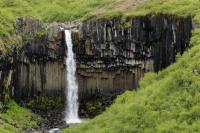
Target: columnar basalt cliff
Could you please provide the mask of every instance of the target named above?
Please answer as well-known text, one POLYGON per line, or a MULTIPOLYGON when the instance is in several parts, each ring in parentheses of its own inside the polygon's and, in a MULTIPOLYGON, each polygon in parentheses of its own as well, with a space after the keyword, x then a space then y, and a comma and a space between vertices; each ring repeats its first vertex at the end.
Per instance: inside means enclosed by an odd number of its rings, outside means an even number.
POLYGON ((177 53, 183 53, 185 49, 189 46, 189 42, 191 34, 192 24, 191 18, 182 18, 169 15, 149 15, 141 17, 130 17, 125 20, 120 18, 104 19, 99 19, 93 18, 78 24, 72 25, 62 23, 45 24, 40 21, 28 17, 16 19, 16 34, 21 35, 23 40, 23 46, 14 60, 15 69, 13 74, 12 95, 17 99, 28 99, 37 96, 59 96, 64 97, 65 80, 64 73, 65 66, 64 62, 65 54, 64 35, 60 28, 61 26, 65 29, 71 28, 73 31, 74 50, 76 54, 77 68, 77 75, 81 99, 84 99, 96 94, 106 95, 109 94, 117 94, 123 92, 124 90, 136 88, 139 80, 145 72, 152 71, 158 71, 166 67, 175 61, 175 57, 177 53))
POLYGON ((63 91, 64 93, 65 84, 64 71, 65 67, 63 61, 65 55, 64 52, 65 52, 63 42, 64 44, 62 33, 56 24, 54 25, 46 25, 39 20, 35 20, 29 17, 21 18, 17 19, 16 24, 16 33, 22 36, 23 42, 23 46, 20 50, 18 55, 15 60, 15 72, 13 77, 14 94, 11 94, 17 99, 27 99, 31 98, 35 96, 64 96, 63 91))
POLYGON ((168 66, 175 61, 175 57, 177 53, 182 54, 189 44, 192 26, 191 18, 179 18, 174 16, 162 15, 147 15, 149 16, 137 17, 131 17, 124 20, 118 18, 114 18, 110 20, 104 19, 91 19, 86 21, 82 24, 79 36, 79 40, 75 44, 75 49, 77 57, 79 85, 80 85, 80 94, 85 96, 97 93, 118 93, 128 89, 134 89, 138 84, 138 82, 145 72, 152 71, 158 71, 168 66))

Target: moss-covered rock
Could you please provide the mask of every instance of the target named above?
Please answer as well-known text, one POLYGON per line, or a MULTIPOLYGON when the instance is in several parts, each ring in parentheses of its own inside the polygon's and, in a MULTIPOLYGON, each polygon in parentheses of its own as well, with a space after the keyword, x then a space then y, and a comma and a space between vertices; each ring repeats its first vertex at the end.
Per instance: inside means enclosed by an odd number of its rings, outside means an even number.
POLYGON ((52 97, 42 96, 38 96, 29 100, 28 101, 26 104, 26 106, 34 110, 46 110, 59 109, 63 108, 64 104, 64 102, 62 98, 58 96, 59 97, 54 97, 54 98, 52 97))

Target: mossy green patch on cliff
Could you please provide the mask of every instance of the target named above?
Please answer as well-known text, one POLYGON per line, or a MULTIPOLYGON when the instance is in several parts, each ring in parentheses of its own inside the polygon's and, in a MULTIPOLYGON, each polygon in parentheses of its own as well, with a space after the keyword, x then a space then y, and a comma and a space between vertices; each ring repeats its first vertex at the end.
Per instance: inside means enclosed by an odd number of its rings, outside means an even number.
POLYGON ((8 55, 14 48, 20 48, 22 43, 22 40, 21 36, 15 35, 9 35, 3 38, 0 37, 0 54, 8 55))
POLYGON ((141 80, 140 85, 138 91, 128 91, 116 99, 115 103, 102 114, 91 120, 86 121, 79 125, 70 127, 62 132, 71 133, 89 133, 93 131, 100 133, 108 132, 111 133, 119 133, 124 132, 128 133, 137 132, 153 132, 151 133, 158 132, 200 132, 199 124, 200 122, 200 62, 199 57, 200 59, 200 29, 193 30, 193 36, 191 40, 192 47, 182 55, 183 56, 178 55, 175 63, 166 69, 158 73, 149 73, 141 80))
POLYGON ((38 38, 45 38, 45 37, 47 34, 44 28, 38 28, 35 34, 35 37, 38 38))
POLYGON ((36 39, 41 39, 41 40, 46 38, 47 36, 47 30, 46 32, 45 28, 41 27, 42 28, 39 28, 34 32, 30 35, 22 35, 22 37, 21 37, 23 41, 32 41, 36 39))
POLYGON ((16 132, 16 133, 21 132, 25 131, 24 130, 36 128, 41 121, 42 119, 38 116, 32 113, 32 112, 25 108, 21 107, 14 102, 15 101, 11 101, 6 104, 6 109, 2 112, 0 112, 0 132, 5 133, 12 133, 16 132))
POLYGON ((27 107, 38 110, 48 110, 55 109, 59 109, 63 108, 63 104, 64 102, 61 97, 57 97, 53 98, 45 96, 38 96, 28 101, 26 105, 27 107))
POLYGON ((125 28, 131 28, 132 26, 132 24, 131 19, 123 17, 122 20, 122 26, 125 28))

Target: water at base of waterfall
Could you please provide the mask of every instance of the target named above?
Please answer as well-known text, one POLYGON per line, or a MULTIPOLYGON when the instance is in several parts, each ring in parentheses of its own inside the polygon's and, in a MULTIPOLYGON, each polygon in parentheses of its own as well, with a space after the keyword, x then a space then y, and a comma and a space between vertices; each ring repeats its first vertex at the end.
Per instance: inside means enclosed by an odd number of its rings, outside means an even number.
POLYGON ((76 81, 76 75, 75 77, 76 69, 76 63, 74 58, 73 47, 71 35, 71 31, 67 30, 65 30, 65 38, 67 49, 67 58, 65 59, 66 67, 66 75, 65 73, 66 79, 66 97, 67 95, 66 101, 67 101, 65 121, 67 124, 71 124, 80 123, 81 121, 78 116, 78 105, 79 107, 78 100, 78 85, 76 81))
POLYGON ((52 129, 51 129, 47 132, 50 133, 60 133, 60 129, 58 128, 54 128, 52 129))
POLYGON ((67 124, 76 124, 81 123, 81 120, 78 118, 66 118, 66 120, 65 120, 67 124))

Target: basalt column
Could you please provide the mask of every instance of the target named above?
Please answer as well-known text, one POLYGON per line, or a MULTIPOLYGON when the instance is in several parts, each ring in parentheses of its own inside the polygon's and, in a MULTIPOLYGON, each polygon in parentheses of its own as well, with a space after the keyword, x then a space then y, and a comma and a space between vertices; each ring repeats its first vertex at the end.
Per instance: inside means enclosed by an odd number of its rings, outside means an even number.
POLYGON ((107 19, 97 19, 95 18, 85 21, 80 28, 79 37, 74 36, 75 44, 75 48, 77 59, 77 64, 78 70, 77 72, 81 97, 86 97, 97 94, 117 94, 128 89, 134 89, 138 84, 139 79, 143 76, 145 72, 152 71, 158 71, 168 66, 175 61, 175 57, 177 53, 182 54, 189 45, 190 37, 191 36, 192 22, 190 17, 186 18, 182 18, 174 16, 166 15, 150 15, 139 17, 130 17, 125 20, 119 18, 107 19))
POLYGON ((15 69, 13 79, 13 86, 14 90, 12 95, 18 100, 25 100, 33 98, 38 96, 45 97, 45 96, 52 97, 62 97, 64 100, 65 94, 64 95, 65 87, 65 66, 64 59, 65 53, 63 32, 59 28, 58 24, 53 24, 47 25, 38 20, 28 17, 24 17, 26 18, 21 18, 17 19, 16 24, 16 33, 22 36, 22 48, 18 52, 14 66, 15 69))

